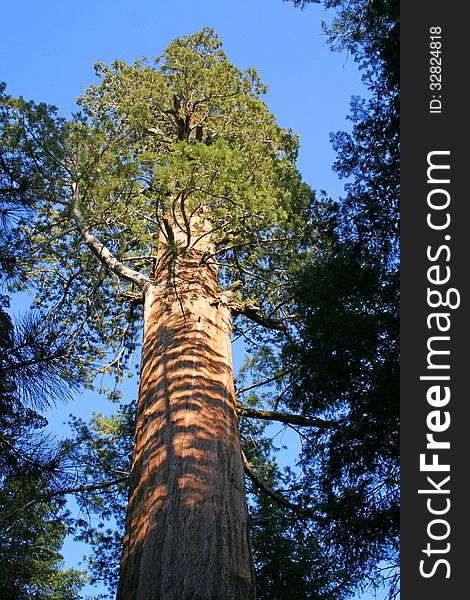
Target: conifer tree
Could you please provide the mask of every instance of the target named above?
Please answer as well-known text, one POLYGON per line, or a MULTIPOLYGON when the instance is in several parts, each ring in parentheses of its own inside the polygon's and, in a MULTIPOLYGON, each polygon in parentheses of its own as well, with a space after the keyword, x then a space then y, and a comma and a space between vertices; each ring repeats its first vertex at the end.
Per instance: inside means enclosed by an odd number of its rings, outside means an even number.
MULTIPOLYGON (((248 599, 256 597, 243 471, 250 468, 240 449, 230 347, 233 315, 241 315, 274 332, 285 330, 288 313, 284 292, 291 270, 313 247, 328 223, 327 211, 301 179, 295 165, 298 143, 294 134, 279 127, 260 96, 266 91, 254 70, 241 71, 229 63, 214 32, 207 29, 188 38, 176 39, 154 63, 144 60, 130 66, 119 61, 96 68, 100 81, 80 97, 81 112, 67 122, 53 109, 4 96, 2 100, 2 169, 13 193, 27 195, 36 216, 19 220, 15 234, 27 258, 34 257, 27 274, 38 290, 36 301, 47 319, 59 327, 81 360, 74 366, 76 379, 90 386, 96 369, 122 376, 128 371, 142 326, 143 336, 134 451, 118 593, 118 600, 183 599, 248 599)), ((297 415, 297 422, 318 427, 319 422, 297 415)))

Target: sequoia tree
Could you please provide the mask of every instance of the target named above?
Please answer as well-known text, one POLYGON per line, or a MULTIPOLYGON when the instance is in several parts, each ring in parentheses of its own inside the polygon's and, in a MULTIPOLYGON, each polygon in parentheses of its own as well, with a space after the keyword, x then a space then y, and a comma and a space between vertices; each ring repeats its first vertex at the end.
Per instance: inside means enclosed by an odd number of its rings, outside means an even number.
MULTIPOLYGON (((135 445, 118 593, 118 600, 183 599, 254 599, 255 589, 244 484, 244 461, 240 447, 231 358, 232 317, 239 314, 275 332, 285 328, 284 288, 291 268, 312 249, 322 227, 322 208, 296 171, 297 136, 279 127, 260 96, 266 91, 254 70, 241 71, 228 62, 216 34, 207 29, 187 38, 175 40, 153 64, 144 59, 130 66, 118 61, 95 67, 101 82, 89 88, 79 101, 82 111, 66 122, 54 109, 5 96, 2 100, 2 169, 9 180, 12 194, 29 194, 36 216, 18 220, 17 239, 35 260, 27 275, 37 287, 36 303, 48 320, 62 329, 80 360, 77 376, 89 385, 96 370, 124 375, 130 367, 142 321, 143 335, 135 445)), ((311 426, 319 423, 297 416, 311 426)))

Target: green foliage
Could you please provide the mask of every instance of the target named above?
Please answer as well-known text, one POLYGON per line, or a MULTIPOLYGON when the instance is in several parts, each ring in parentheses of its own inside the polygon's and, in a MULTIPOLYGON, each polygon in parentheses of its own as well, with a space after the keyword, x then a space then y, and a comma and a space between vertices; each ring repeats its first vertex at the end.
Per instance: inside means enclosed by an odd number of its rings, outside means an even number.
POLYGON ((370 97, 367 101, 356 96, 352 99, 349 119, 353 126, 352 133, 339 132, 331 136, 333 146, 337 153, 337 159, 334 166, 340 177, 347 179, 346 189, 347 194, 342 207, 342 222, 343 234, 355 240, 367 251, 381 256, 384 263, 390 267, 398 259, 399 231, 399 172, 400 156, 399 133, 400 110, 399 101, 399 45, 400 25, 398 0, 379 0, 372 2, 365 0, 293 0, 294 4, 304 7, 310 2, 321 3, 327 8, 336 9, 335 15, 329 24, 323 24, 330 48, 336 51, 346 50, 354 57, 363 73, 363 81, 370 91, 370 97))
POLYGON ((399 247, 399 197, 400 191, 399 168, 400 162, 398 92, 390 96, 383 95, 380 91, 368 101, 353 97, 351 104, 351 113, 349 118, 353 124, 353 130, 351 134, 340 132, 331 136, 334 148, 337 152, 337 159, 334 166, 338 173, 349 180, 345 187, 347 194, 342 207, 343 233, 363 247, 366 253, 373 253, 380 258, 385 268, 396 269, 399 247))
MULTIPOLYGON (((58 467, 54 453, 47 441, 39 432, 48 422, 37 411, 57 402, 67 400, 75 386, 73 378, 74 370, 68 371, 64 368, 64 361, 71 353, 70 341, 53 323, 46 321, 35 311, 29 311, 14 322, 6 311, 11 299, 4 293, 0 298, 0 469, 3 477, 18 474, 51 472, 58 467)), ((19 215, 31 210, 31 199, 26 195, 8 197, 9 184, 13 185, 8 169, 0 169, 1 180, 0 197, 0 210, 4 226, 0 231, 0 289, 8 291, 8 282, 20 279, 23 275, 20 260, 21 253, 13 242, 13 232, 19 215)), ((7 160, 7 151, 1 158, 4 166, 7 160)), ((10 162, 14 163, 12 156, 10 162)))
POLYGON ((48 357, 40 338, 31 343, 30 330, 22 324, 20 340, 15 334, 10 318, 4 310, 0 308, 0 331, 2 343, 0 349, 0 531, 0 598, 7 600, 75 600, 85 581, 84 574, 74 569, 63 569, 63 559, 60 550, 67 532, 66 514, 62 509, 63 501, 47 497, 59 482, 61 454, 40 432, 48 422, 37 411, 23 403, 29 399, 34 400, 36 404, 43 405, 49 400, 43 393, 52 380, 56 386, 60 383, 54 367, 57 356, 48 357), (32 363, 38 368, 31 371, 32 363))
POLYGON ((252 537, 257 586, 257 597, 261 600, 329 600, 348 597, 350 592, 341 580, 342 574, 335 569, 335 563, 322 548, 313 530, 307 523, 300 520, 283 509, 275 502, 259 494, 257 507, 252 516, 253 524, 251 532, 252 537))
MULTIPOLYGON (((11 299, 5 294, 0 297, 0 595, 3 600, 75 600, 86 580, 84 574, 74 569, 63 569, 63 559, 60 550, 67 532, 67 513, 63 509, 64 502, 54 495, 60 482, 65 448, 59 447, 42 433, 48 421, 37 411, 55 402, 66 399, 73 382, 63 367, 63 361, 70 353, 69 343, 53 324, 46 322, 32 310, 14 324, 6 310, 11 299)), ((15 244, 14 228, 32 211, 33 198, 30 190, 39 183, 26 164, 19 183, 14 174, 19 168, 16 150, 3 147, 0 163, 0 212, 3 227, 0 231, 0 284, 2 291, 9 281, 21 281, 24 275, 19 248, 15 244)))
POLYGON ((294 236, 307 238, 305 227, 313 197, 312 192, 302 183, 294 165, 298 144, 295 134, 280 128, 260 97, 265 90, 254 70, 242 72, 228 62, 217 36, 207 28, 198 34, 172 42, 164 54, 152 63, 141 61, 132 66, 117 61, 110 66, 99 65, 97 70, 101 83, 91 88, 80 100, 85 117, 71 128, 71 137, 84 149, 75 157, 77 174, 87 178, 82 184, 82 211, 102 215, 95 227, 101 238, 110 245, 110 221, 114 229, 113 240, 138 239, 133 252, 144 255, 155 253, 156 239, 166 219, 177 233, 181 249, 191 247, 208 230, 200 228, 201 215, 209 222, 211 239, 215 242, 227 281, 242 279, 246 296, 255 293, 276 279, 276 271, 267 263, 282 260, 287 265, 287 252, 293 258, 297 246, 292 243, 294 236), (127 227, 123 228, 123 214, 127 227))
POLYGON ((71 423, 74 434, 74 461, 81 486, 91 486, 108 482, 117 482, 112 485, 101 487, 78 496, 77 501, 84 515, 91 517, 76 520, 73 527, 75 538, 90 544, 93 549, 92 555, 88 557, 88 565, 92 581, 99 581, 105 583, 111 592, 115 592, 118 580, 122 539, 124 532, 128 492, 128 484, 127 479, 131 469, 134 441, 135 419, 135 402, 127 404, 120 404, 117 412, 109 417, 96 413, 89 424, 78 418, 73 418, 71 423))
POLYGON ((49 486, 44 478, 27 478, 20 474, 16 474, 3 479, 0 488, 0 520, 1 524, 0 547, 0 597, 4 600, 76 600, 86 580, 84 573, 74 569, 63 569, 63 558, 60 552, 67 530, 64 520, 64 513, 61 509, 62 502, 55 502, 48 500, 33 502, 31 500, 46 493, 49 486))
POLYGON ((97 65, 98 84, 90 87, 79 100, 81 111, 68 122, 58 117, 55 109, 2 95, 1 107, 3 175, 14 197, 23 195, 23 173, 34 175, 26 186, 29 214, 19 219, 11 235, 25 248, 29 248, 27 275, 36 288, 36 303, 71 341, 80 360, 75 366, 75 379, 89 385, 98 363, 104 360, 119 371, 131 362, 136 347, 142 309, 124 307, 119 299, 134 285, 110 272, 85 245, 77 216, 79 210, 82 222, 124 265, 141 269, 144 275, 151 276, 159 239, 165 237, 177 256, 210 235, 224 286, 236 280, 242 282, 240 293, 244 298, 259 298, 267 313, 282 305, 282 291, 291 270, 302 254, 307 254, 328 223, 324 223, 325 201, 318 202, 295 168, 298 145, 297 135, 278 126, 261 97, 265 89, 254 70, 241 71, 229 63, 213 30, 205 29, 195 35, 173 41, 162 56, 153 61, 143 60, 131 65, 116 60, 111 66, 97 65))

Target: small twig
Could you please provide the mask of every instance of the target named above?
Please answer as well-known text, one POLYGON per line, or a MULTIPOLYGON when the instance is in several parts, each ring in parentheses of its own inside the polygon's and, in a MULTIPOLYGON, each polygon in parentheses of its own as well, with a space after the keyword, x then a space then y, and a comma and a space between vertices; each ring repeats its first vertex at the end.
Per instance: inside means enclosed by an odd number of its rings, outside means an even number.
POLYGON ((236 397, 246 392, 251 390, 268 384, 278 380, 291 373, 295 372, 295 369, 288 369, 281 372, 265 380, 256 383, 244 388, 240 390, 236 390, 236 397))

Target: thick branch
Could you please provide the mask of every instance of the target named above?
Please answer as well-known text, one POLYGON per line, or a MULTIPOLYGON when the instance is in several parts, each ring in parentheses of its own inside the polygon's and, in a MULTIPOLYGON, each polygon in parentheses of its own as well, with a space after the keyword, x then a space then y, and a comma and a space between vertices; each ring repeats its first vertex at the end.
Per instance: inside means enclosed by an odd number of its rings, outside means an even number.
POLYGON ((332 426, 333 422, 314 417, 306 417, 302 415, 286 413, 269 410, 263 410, 238 406, 237 411, 240 416, 251 418, 255 418, 272 421, 277 421, 289 424, 304 426, 312 426, 320 428, 327 428, 332 426))
POLYGON ((245 309, 241 311, 234 310, 232 309, 235 314, 242 314, 252 321, 266 328, 281 331, 285 331, 287 328, 285 323, 281 321, 269 318, 262 314, 260 310, 245 309))
POLYGON ((242 457, 245 471, 249 477, 256 486, 279 504, 293 511, 303 517, 313 519, 319 522, 325 522, 324 518, 313 511, 300 506, 291 502, 278 492, 273 490, 254 473, 252 465, 248 461, 243 452, 242 453, 242 457))
POLYGON ((116 300, 120 302, 124 302, 129 303, 132 305, 142 305, 144 302, 144 296, 142 291, 138 292, 132 291, 124 291, 116 296, 116 300))
POLYGON ((101 243, 89 230, 81 213, 78 208, 74 205, 72 212, 83 240, 95 255, 107 269, 126 280, 134 283, 143 289, 144 285, 149 282, 149 278, 139 272, 124 265, 112 254, 110 250, 101 243))
POLYGON ((262 325, 266 328, 283 331, 287 328, 284 322, 270 317, 263 314, 260 307, 255 303, 251 301, 237 301, 232 296, 229 300, 229 306, 233 314, 236 315, 241 314, 258 324, 262 325))

